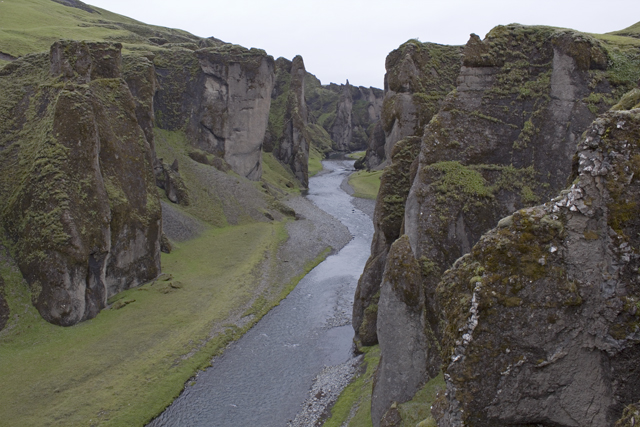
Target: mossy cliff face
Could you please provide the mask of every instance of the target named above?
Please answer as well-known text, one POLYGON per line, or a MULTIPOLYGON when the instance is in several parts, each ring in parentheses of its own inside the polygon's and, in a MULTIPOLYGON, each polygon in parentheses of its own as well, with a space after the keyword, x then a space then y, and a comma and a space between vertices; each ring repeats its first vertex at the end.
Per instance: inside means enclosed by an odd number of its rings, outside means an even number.
POLYGON ((375 232, 371 247, 371 254, 367 262, 363 273, 359 280, 355 295, 352 319, 355 331, 355 341, 362 345, 369 346, 377 343, 377 326, 378 308, 377 303, 379 298, 383 274, 389 250, 392 244, 401 234, 405 202, 412 182, 411 165, 416 162, 421 140, 417 137, 410 137, 399 142, 394 146, 391 165, 386 168, 381 177, 381 183, 373 218, 375 232))
POLYGON ((375 127, 379 122, 381 114, 383 91, 372 87, 352 86, 348 81, 344 84, 339 85, 333 83, 323 86, 315 76, 307 73, 306 82, 306 99, 309 111, 309 120, 312 127, 320 127, 324 130, 331 141, 330 146, 325 149, 319 145, 320 151, 354 151, 366 149, 375 127))
POLYGON ((570 188, 547 204, 518 211, 481 238, 470 254, 458 260, 437 286, 436 298, 441 308, 442 355, 447 389, 435 410, 439 426, 548 425, 559 426, 613 426, 622 415, 624 407, 638 401, 640 394, 640 378, 636 363, 640 355, 640 281, 637 270, 640 266, 639 207, 640 181, 636 178, 640 168, 640 111, 607 112, 592 124, 578 144, 577 176, 570 188))
POLYGON ((266 152, 273 152, 277 159, 288 166, 303 187, 308 187, 308 169, 309 147, 312 137, 308 128, 308 116, 305 98, 305 82, 306 72, 302 56, 296 56, 292 61, 282 58, 278 58, 275 63, 276 73, 276 82, 272 94, 272 100, 267 131, 265 137, 263 148, 266 152))
POLYGON ((424 126, 429 122, 432 116, 438 112, 440 103, 451 90, 455 88, 456 80, 460 70, 461 48, 457 46, 447 46, 430 43, 423 43, 417 40, 409 40, 387 56, 384 95, 381 117, 381 131, 384 131, 384 138, 379 135, 369 140, 366 162, 368 168, 376 168, 383 167, 390 163, 393 145, 408 136, 422 136, 424 126))
POLYGON ((2 176, 2 224, 15 244, 15 255, 23 275, 31 287, 33 302, 46 320, 61 325, 70 325, 95 316, 106 304, 107 298, 117 292, 153 278, 159 274, 160 207, 156 194, 152 167, 153 155, 144 133, 137 120, 134 100, 121 74, 121 46, 117 44, 61 41, 52 46, 50 54, 31 55, 16 61, 3 69, 1 79, 3 107, 2 155, 2 170, 8 172, 2 176))
POLYGON ((387 409, 395 402, 407 402, 424 384, 426 379, 433 378, 438 375, 441 362, 438 345, 434 337, 426 334, 429 329, 423 308, 424 298, 422 283, 422 267, 413 254, 407 236, 403 235, 393 243, 386 258, 384 274, 380 288, 380 297, 377 311, 379 316, 391 320, 378 325, 378 332, 382 337, 394 333, 395 339, 380 342, 380 350, 385 356, 380 359, 376 381, 372 396, 371 416, 373 420, 381 420, 387 409))
POLYGON ((262 172, 261 149, 267 127, 274 79, 274 60, 260 49, 246 49, 239 46, 212 41, 213 46, 195 50, 177 47, 157 52, 154 62, 160 88, 154 99, 158 127, 169 130, 184 129, 195 147, 224 159, 236 173, 252 180, 260 179, 262 172))
MULTIPOLYGON (((560 191, 571 173, 575 144, 599 111, 606 110, 628 87, 628 82, 616 79, 613 72, 620 63, 610 48, 587 35, 544 27, 527 27, 512 25, 493 29, 484 41, 473 35, 465 48, 456 88, 441 101, 439 110, 424 129, 419 158, 414 166, 416 173, 404 207, 403 233, 407 234, 414 255, 422 267, 423 308, 428 327, 424 335, 439 340, 442 334, 438 313, 442 310, 434 293, 443 273, 461 256, 468 252, 484 233, 496 225, 500 219, 516 210, 539 203, 560 191)), ((377 341, 392 349, 397 340, 395 333, 380 336, 387 322, 395 322, 391 315, 377 317, 377 341)), ((362 313, 371 312, 385 303, 379 293, 379 299, 364 301, 359 308, 362 313)), ((354 314, 354 327, 358 332, 363 326, 354 314)), ((375 271, 365 269, 361 283, 375 271)), ((374 408, 373 413, 384 413, 386 409, 374 408)), ((414 369, 413 374, 420 375, 424 370, 414 369)), ((367 294, 376 295, 375 285, 367 294)), ((383 376, 378 381, 394 381, 383 376)), ((375 275, 381 278, 384 273, 378 270, 375 275)), ((407 76, 407 87, 413 81, 407 76)), ((380 238, 378 229, 374 241, 380 238)))

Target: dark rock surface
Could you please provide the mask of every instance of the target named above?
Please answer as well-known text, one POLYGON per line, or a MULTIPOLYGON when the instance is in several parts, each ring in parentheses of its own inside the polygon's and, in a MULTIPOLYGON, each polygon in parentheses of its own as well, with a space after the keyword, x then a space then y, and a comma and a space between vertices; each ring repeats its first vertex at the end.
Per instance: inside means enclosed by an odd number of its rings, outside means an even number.
POLYGON ((410 40, 388 55, 385 64, 386 69, 384 95, 380 124, 369 140, 365 162, 369 169, 384 167, 390 163, 393 146, 399 141, 409 136, 421 136, 425 125, 429 123, 432 116, 438 112, 441 102, 450 91, 455 88, 456 80, 460 70, 461 48, 457 46, 448 46, 431 43, 423 43, 417 40, 410 40))
POLYGON ((94 316, 104 307, 109 296, 155 277, 160 271, 159 247, 161 210, 156 194, 152 165, 154 157, 149 143, 137 120, 135 102, 122 76, 120 44, 61 41, 54 44, 49 55, 32 55, 19 59, 3 69, 0 84, 5 89, 3 115, 8 113, 11 119, 4 121, 1 144, 3 148, 2 169, 7 172, 2 179, 2 224, 15 244, 17 262, 32 291, 34 303, 45 320, 62 325, 71 325, 94 316))
POLYGON ((380 295, 380 287, 388 253, 392 243, 400 236, 404 214, 404 205, 412 182, 411 165, 417 160, 420 144, 420 138, 411 137, 397 143, 393 149, 391 165, 385 169, 382 175, 379 195, 376 202, 373 220, 375 232, 371 247, 371 253, 359 282, 354 299, 353 316, 353 324, 356 331, 356 342, 362 345, 372 345, 377 343, 377 305, 380 295))
POLYGON ((607 113, 596 120, 578 144, 577 178, 568 190, 546 204, 516 212, 483 237, 468 255, 458 260, 437 287, 437 298, 442 309, 442 352, 447 390, 439 415, 439 426, 473 425, 477 426, 541 424, 559 426, 612 426, 621 415, 625 406, 637 402, 640 392, 640 379, 636 364, 640 354, 639 310, 637 306, 640 301, 638 215, 637 201, 640 184, 636 176, 640 170, 637 161, 640 151, 640 113, 636 110, 607 113))
POLYGON ((272 94, 272 104, 269 115, 269 122, 263 146, 264 151, 273 152, 275 157, 288 167, 304 188, 308 188, 308 170, 309 146, 312 138, 309 134, 307 107, 305 99, 305 80, 306 72, 302 56, 297 56, 291 61, 280 57, 275 62, 276 80, 272 94))
MULTIPOLYGON (((373 422, 376 427, 392 401, 403 402, 432 376, 442 338, 441 307, 435 293, 443 273, 461 256, 468 252, 484 233, 496 225, 499 219, 518 209, 547 200, 563 188, 571 172, 576 143, 598 113, 606 110, 629 89, 629 81, 620 79, 615 70, 627 60, 588 35, 545 27, 511 25, 494 28, 483 41, 473 34, 465 49, 455 89, 435 103, 441 107, 424 128, 418 159, 415 163, 406 162, 401 171, 410 181, 394 193, 384 189, 384 177, 376 210, 392 212, 397 205, 402 218, 385 230, 377 220, 372 255, 360 281, 354 306, 354 327, 362 343, 380 342, 383 364, 374 387, 373 422), (391 277, 385 270, 390 245, 401 234, 406 234, 414 257, 420 268, 420 315, 408 315, 416 310, 387 289, 407 290, 407 282, 390 280, 384 293, 380 286, 383 277, 391 277), (398 346, 426 349, 426 366, 406 364, 402 358, 385 356, 385 348, 391 355, 398 346), (400 377, 411 378, 405 388, 385 385, 402 384, 400 377), (405 324, 406 334, 399 334, 392 325, 405 324), (425 330, 421 337, 411 332, 425 330), (385 315, 379 314, 380 307, 385 307, 385 315), (376 249, 376 242, 385 242, 376 249), (367 327, 375 321, 375 328, 367 327)), ((394 75, 396 88, 409 87, 419 73, 408 66, 417 62, 408 53, 394 75)), ((631 94, 620 107, 638 102, 631 94)), ((384 115, 382 123, 386 125, 385 117, 401 118, 398 114, 384 115)), ((393 54, 402 57, 402 48, 393 54)), ((418 47, 411 47, 414 57, 418 47)))

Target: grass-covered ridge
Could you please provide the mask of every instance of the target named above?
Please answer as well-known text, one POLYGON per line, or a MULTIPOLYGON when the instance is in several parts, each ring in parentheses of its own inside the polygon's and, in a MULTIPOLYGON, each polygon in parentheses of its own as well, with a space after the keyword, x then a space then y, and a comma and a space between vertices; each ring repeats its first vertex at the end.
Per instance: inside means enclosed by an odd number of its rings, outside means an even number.
POLYGON ((77 40, 87 40, 121 42, 126 50, 134 50, 160 43, 194 43, 200 39, 184 31, 148 25, 124 16, 91 6, 93 13, 77 8, 69 7, 50 0, 4 0, 0 5, 0 52, 16 57, 35 52, 48 51, 52 43, 61 38, 77 40))

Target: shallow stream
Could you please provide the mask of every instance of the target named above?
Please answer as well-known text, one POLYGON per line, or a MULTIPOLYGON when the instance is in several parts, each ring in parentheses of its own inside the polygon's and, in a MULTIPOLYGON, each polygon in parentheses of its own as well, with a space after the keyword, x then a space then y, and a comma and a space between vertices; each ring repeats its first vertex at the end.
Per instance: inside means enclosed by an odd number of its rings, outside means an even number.
POLYGON ((264 317, 240 339, 229 347, 207 370, 198 374, 194 385, 189 385, 167 410, 148 426, 231 427, 253 426, 268 427, 283 427, 299 413, 316 376, 326 367, 340 364, 352 359, 352 344, 351 309, 356 285, 370 252, 373 227, 369 217, 352 205, 350 196, 340 188, 342 181, 353 169, 353 161, 330 160, 322 162, 326 171, 310 179, 308 198, 323 210, 340 220, 354 237, 341 251, 330 256, 302 279, 290 295, 264 317))

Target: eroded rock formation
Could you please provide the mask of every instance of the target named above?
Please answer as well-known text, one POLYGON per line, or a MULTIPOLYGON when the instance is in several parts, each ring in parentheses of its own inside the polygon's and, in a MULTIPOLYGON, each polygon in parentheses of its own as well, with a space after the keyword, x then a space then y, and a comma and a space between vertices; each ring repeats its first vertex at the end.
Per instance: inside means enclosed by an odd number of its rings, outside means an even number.
POLYGON ((160 270, 159 241, 161 232, 160 213, 152 167, 154 155, 136 116, 136 103, 122 76, 120 44, 62 41, 54 44, 49 55, 39 54, 21 58, 3 69, 0 78, 5 96, 3 106, 2 159, 2 224, 15 243, 17 262, 32 291, 34 303, 45 320, 62 325, 71 325, 94 316, 104 307, 109 296, 157 276, 160 270))
POLYGON ((394 144, 409 136, 421 136, 424 127, 439 109, 441 101, 455 86, 460 67, 461 48, 457 46, 448 46, 431 43, 423 43, 417 40, 410 40, 388 55, 385 64, 386 69, 384 95, 379 132, 369 140, 365 163, 369 169, 384 167, 391 162, 391 154, 394 144))
POLYGON ((309 146, 311 139, 308 128, 308 120, 307 105, 305 99, 305 80, 306 72, 302 56, 297 56, 291 61, 280 57, 276 62, 276 82, 272 95, 272 105, 269 116, 269 123, 265 138, 263 149, 267 152, 273 152, 276 158, 289 167, 293 174, 304 187, 308 187, 308 168, 309 146))
POLYGON ((307 73, 307 92, 306 97, 308 105, 311 125, 316 125, 323 129, 331 139, 331 151, 354 151, 366 149, 369 140, 373 134, 374 128, 380 120, 381 114, 383 93, 380 89, 351 86, 348 81, 344 85, 332 84, 322 86, 316 77, 307 73))
POLYGON ((444 315, 441 320, 442 350, 447 390, 436 412, 439 426, 542 425, 567 426, 612 426, 622 414, 624 406, 637 402, 640 392, 640 374, 636 366, 640 355, 639 307, 640 302, 638 215, 640 142, 640 110, 607 113, 596 120, 578 144, 577 178, 568 190, 546 204, 519 211, 501 221, 497 228, 484 235, 470 253, 456 262, 437 287, 436 296, 444 315))
MULTIPOLYGON (((367 344, 380 342, 382 356, 372 403, 373 422, 375 427, 393 402, 404 402, 418 390, 419 386, 432 377, 441 355, 437 350, 442 344, 441 306, 435 292, 443 274, 461 256, 469 251, 485 232, 495 226, 499 219, 523 207, 533 205, 551 197, 563 188, 570 173, 576 142, 600 110, 604 111, 627 90, 629 82, 623 82, 615 76, 615 62, 601 43, 587 35, 544 27, 527 27, 512 25, 493 29, 484 41, 473 35, 465 48, 456 89, 439 102, 440 109, 424 129, 418 160, 406 163, 401 170, 408 178, 401 191, 390 191, 382 186, 376 209, 376 229, 371 257, 359 283, 354 306, 354 326, 358 339, 367 344), (393 260, 409 259, 408 254, 415 260, 402 263, 416 266, 422 286, 416 287, 413 280, 392 280, 393 260), (394 233, 386 231, 378 213, 395 207, 399 207, 404 220, 393 227, 394 233), (426 350, 426 355, 407 360, 391 356, 398 346, 426 350), (405 330, 420 332, 400 334, 392 327, 399 322, 405 324, 405 330), (393 244, 396 234, 406 234, 402 244, 393 244), (414 304, 407 304, 402 295, 414 295, 414 304), (402 388, 402 378, 412 378, 402 388), (369 325, 376 323, 375 332, 369 325)), ((393 161, 383 176, 393 171, 396 163, 392 154, 393 161)), ((407 79, 420 73, 406 72, 407 79)))
POLYGON ((259 180, 262 173, 261 149, 267 127, 274 79, 274 60, 260 49, 246 49, 240 46, 211 41, 212 46, 194 50, 176 48, 160 52, 154 59, 159 85, 159 89, 154 99, 154 107, 158 126, 167 130, 186 129, 187 135, 195 147, 224 159, 236 173, 252 180, 259 180))

